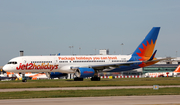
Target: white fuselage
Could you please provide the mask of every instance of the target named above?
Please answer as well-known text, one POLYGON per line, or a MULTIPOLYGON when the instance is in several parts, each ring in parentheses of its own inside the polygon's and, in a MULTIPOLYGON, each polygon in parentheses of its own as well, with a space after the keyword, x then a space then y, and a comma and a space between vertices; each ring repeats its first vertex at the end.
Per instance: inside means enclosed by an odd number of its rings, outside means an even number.
POLYGON ((11 59, 3 68, 4 69, 9 72, 47 72, 55 72, 68 73, 72 73, 76 72, 71 68, 82 67, 89 67, 99 65, 112 64, 121 63, 127 62, 131 57, 131 55, 98 55, 90 56, 83 55, 85 56, 22 56, 11 59))

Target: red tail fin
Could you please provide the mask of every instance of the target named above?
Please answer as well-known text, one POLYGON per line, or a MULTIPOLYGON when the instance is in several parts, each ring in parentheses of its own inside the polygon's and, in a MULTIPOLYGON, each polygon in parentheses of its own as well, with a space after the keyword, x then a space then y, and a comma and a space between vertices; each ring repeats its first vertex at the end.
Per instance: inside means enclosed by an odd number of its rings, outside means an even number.
POLYGON ((175 70, 174 72, 180 72, 180 64, 175 70))

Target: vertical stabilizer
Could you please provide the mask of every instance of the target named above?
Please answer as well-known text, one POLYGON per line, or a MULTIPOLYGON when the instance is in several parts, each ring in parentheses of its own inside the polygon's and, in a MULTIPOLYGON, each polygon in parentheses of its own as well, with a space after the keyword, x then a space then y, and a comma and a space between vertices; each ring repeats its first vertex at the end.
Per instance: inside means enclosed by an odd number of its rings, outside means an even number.
POLYGON ((175 69, 174 73, 180 73, 180 65, 175 69))
POLYGON ((131 58, 130 61, 145 61, 150 59, 153 53, 157 38, 159 33, 160 27, 153 27, 146 37, 145 38, 140 44, 137 48, 133 53, 131 58))

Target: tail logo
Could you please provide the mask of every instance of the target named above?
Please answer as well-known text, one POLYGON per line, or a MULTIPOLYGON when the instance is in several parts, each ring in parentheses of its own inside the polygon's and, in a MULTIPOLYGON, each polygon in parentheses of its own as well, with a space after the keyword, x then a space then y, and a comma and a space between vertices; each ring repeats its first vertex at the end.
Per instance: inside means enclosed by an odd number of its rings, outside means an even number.
POLYGON ((180 72, 180 65, 179 65, 174 72, 180 72))
POLYGON ((142 47, 139 47, 140 53, 139 52, 135 53, 140 57, 142 58, 138 59, 141 61, 148 60, 151 56, 153 52, 153 50, 155 46, 156 42, 154 44, 153 41, 152 39, 150 44, 147 40, 146 43, 147 43, 146 46, 143 42, 142 45, 142 47))

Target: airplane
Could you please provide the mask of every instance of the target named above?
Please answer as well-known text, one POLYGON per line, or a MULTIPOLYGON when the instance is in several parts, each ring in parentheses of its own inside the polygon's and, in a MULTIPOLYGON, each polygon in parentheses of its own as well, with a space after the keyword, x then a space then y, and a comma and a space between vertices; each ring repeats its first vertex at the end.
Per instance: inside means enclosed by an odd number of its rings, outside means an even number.
POLYGON ((0 75, 0 81, 5 80, 11 80, 11 78, 9 77, 4 76, 0 75))
POLYGON ((0 75, 0 81, 5 80, 13 80, 15 78, 13 77, 9 77, 8 73, 7 75, 1 68, 0 72, 1 70, 0 75))
MULTIPOLYGON (((28 78, 33 80, 42 79, 51 79, 56 78, 67 77, 68 74, 66 73, 55 72, 51 72, 51 73, 47 75, 47 73, 42 73, 44 72, 38 73, 26 72, 27 73, 24 73, 25 78, 26 76, 26 80, 28 78)), ((20 73, 7 72, 2 75, 0 75, 0 79, 2 77, 7 77, 13 80, 22 80, 22 74, 21 73, 19 74, 20 73)))
MULTIPOLYGON (((74 73, 75 76, 74 81, 83 81, 83 78, 90 77, 91 77, 91 81, 100 81, 100 77, 98 77, 98 73, 101 72, 116 72, 127 71, 152 65, 162 60, 166 60, 168 58, 162 59, 156 59, 155 56, 157 50, 153 53, 157 38, 159 33, 160 27, 153 27, 151 30, 140 44, 136 49, 131 55, 83 55, 55 56, 22 56, 16 57, 12 59, 5 65, 4 64, 3 70, 7 72, 21 73, 30 72, 45 72, 49 75, 51 72, 70 73, 74 73)), ((26 78, 25 80, 21 80, 26 83, 26 78)))
POLYGON ((180 75, 180 65, 172 72, 159 72, 149 73, 145 73, 145 77, 171 77, 180 75))
POLYGON ((24 75, 33 79, 31 80, 42 79, 49 79, 47 78, 51 79, 56 78, 67 77, 68 74, 66 73, 55 72, 51 72, 50 74, 45 73, 41 72, 43 73, 33 73, 35 74, 30 73, 26 75, 24 75))

